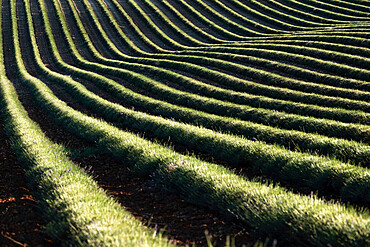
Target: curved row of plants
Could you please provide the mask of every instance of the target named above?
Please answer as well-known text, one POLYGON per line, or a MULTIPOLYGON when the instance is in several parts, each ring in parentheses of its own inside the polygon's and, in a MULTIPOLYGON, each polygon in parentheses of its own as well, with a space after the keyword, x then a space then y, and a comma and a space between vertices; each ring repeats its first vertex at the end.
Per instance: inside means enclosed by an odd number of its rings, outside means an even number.
POLYGON ((290 8, 277 1, 272 0, 268 2, 268 5, 265 3, 257 1, 248 1, 253 5, 244 5, 237 1, 230 1, 227 5, 233 8, 238 9, 239 13, 247 13, 259 19, 265 20, 265 21, 275 25, 280 25, 285 28, 289 28, 306 27, 311 27, 324 26, 328 24, 337 24, 343 22, 343 21, 336 20, 328 18, 322 18, 318 17, 306 12, 299 11, 298 9, 290 8), (289 23, 296 24, 293 26, 289 25, 289 23), (292 14, 287 14, 286 12, 290 13, 292 14), (285 22, 290 21, 287 23, 283 23, 285 22), (256 8, 251 8, 254 6, 256 8), (307 18, 302 18, 305 16, 307 18))
MULTIPOLYGON (((321 114, 319 108, 313 106, 294 104, 288 102, 284 103, 285 102, 273 101, 276 102, 274 105, 272 100, 261 98, 256 97, 251 95, 249 101, 246 95, 242 95, 238 97, 237 92, 231 95, 237 98, 234 99, 239 101, 241 103, 246 102, 247 99, 250 104, 256 106, 267 107, 278 110, 285 108, 286 111, 292 111, 296 113, 304 113, 305 111, 312 116, 313 113, 315 117, 316 116, 327 116, 333 115, 336 110, 332 109, 326 111, 322 108, 324 114, 321 114), (318 114, 315 114, 315 109, 318 114)), ((92 51, 94 56, 97 58, 100 63, 107 64, 111 66, 115 66, 139 72, 139 73, 145 68, 146 71, 150 70, 156 72, 157 74, 160 73, 174 80, 181 80, 183 85, 187 81, 177 75, 173 75, 171 72, 167 72, 163 70, 159 70, 156 68, 145 66, 139 64, 137 65, 130 63, 119 62, 115 62, 111 60, 103 59, 98 54, 86 35, 84 35, 84 38, 87 43, 92 51)), ((175 92, 176 98, 184 97, 183 93, 176 93, 176 90, 172 90, 166 86, 160 85, 152 85, 152 82, 149 82, 143 85, 146 89, 153 88, 150 90, 157 90, 157 88, 161 88, 161 93, 158 93, 163 96, 163 89, 170 93, 175 92)), ((127 80, 131 78, 119 72, 122 70, 113 69, 110 73, 107 68, 104 72, 100 68, 99 73, 109 73, 115 75, 119 75, 127 80)), ((345 122, 347 118, 344 115, 345 111, 341 110, 336 111, 339 113, 338 118, 345 122)), ((348 119, 356 119, 353 121, 357 122, 360 118, 355 117, 355 114, 350 114, 348 119)), ((138 86, 142 85, 142 82, 136 79, 132 82, 138 86)), ((359 115, 363 115, 362 119, 369 119, 363 113, 359 113, 359 115)), ((203 84, 206 90, 209 88, 215 90, 214 88, 203 84)), ((228 96, 223 93, 221 89, 221 96, 224 95, 223 98, 228 96)), ((82 24, 78 23, 80 28, 83 28, 82 24)), ((92 69, 92 66, 85 67, 85 68, 92 69)), ((108 45, 112 46, 112 43, 107 42, 108 45)), ((197 85, 203 85, 198 83, 197 85)), ((268 113, 270 116, 271 112, 268 113)), ((82 31, 83 33, 86 31, 82 31)))
MULTIPOLYGON (((303 167, 309 166, 314 167, 313 163, 309 164, 312 159, 304 156, 298 158, 297 153, 286 151, 278 147, 268 146, 262 143, 250 141, 244 139, 223 134, 219 134, 209 130, 193 126, 187 125, 137 112, 109 102, 95 95, 87 90, 81 85, 73 81, 70 77, 60 75, 47 69, 41 60, 41 56, 36 53, 35 58, 41 73, 45 74, 49 80, 58 82, 68 87, 73 94, 89 107, 101 113, 107 119, 116 121, 125 127, 134 128, 142 132, 151 132, 158 138, 166 139, 170 136, 175 143, 182 143, 190 148, 207 153, 213 157, 220 159, 227 160, 235 164, 244 162, 260 169, 258 163, 264 163, 264 166, 270 166, 266 170, 272 170, 272 168, 282 167, 281 177, 288 177, 291 172, 285 165, 291 162, 295 163, 292 167, 301 163, 303 167), (269 165, 268 160, 275 161, 269 165), (278 153, 281 158, 275 158, 278 153)), ((358 169, 350 166, 346 167, 339 164, 333 165, 319 158, 316 162, 321 164, 325 163, 328 167, 342 166, 342 172, 334 169, 329 177, 334 180, 329 184, 339 184, 339 181, 344 179, 345 174, 351 171, 353 182, 347 180, 341 185, 348 184, 354 186, 356 178, 354 169, 358 169), (339 180, 334 178, 338 176, 339 180)), ((48 35, 54 55, 57 59, 59 54, 56 51, 56 45, 52 36, 46 13, 45 7, 42 3, 42 11, 48 35)), ((308 184, 303 185, 305 186, 321 184, 324 182, 314 181, 313 177, 308 184)), ((361 179, 366 178, 366 170, 359 168, 361 179)), ((36 39, 31 37, 33 49, 37 51, 36 39)), ((366 147, 364 147, 362 156, 366 159, 369 153, 366 147)), ((301 175, 307 178, 313 174, 313 170, 307 170, 307 173, 301 175)), ((96 80, 97 74, 89 73, 90 80, 96 80)), ((360 198, 366 202, 368 200, 357 194, 355 198, 360 198)), ((71 66, 66 66, 69 71, 76 70, 71 66)), ((298 179, 296 178, 288 178, 287 181, 298 179)), ((301 180, 294 181, 295 185, 301 180)), ((80 71, 79 76, 85 72, 80 71)), ((325 173, 329 174, 332 172, 326 171, 325 173)))
MULTIPOLYGON (((113 81, 96 74, 84 71, 80 69, 68 65, 63 62, 59 55, 54 55, 55 59, 61 68, 75 77, 84 78, 93 81, 99 86, 106 89, 111 93, 120 97, 128 104, 155 114, 170 118, 173 118, 185 122, 200 124, 204 126, 247 136, 250 138, 257 137, 261 140, 270 142, 273 141, 287 146, 295 144, 304 151, 307 147, 309 151, 317 148, 319 153, 323 152, 327 148, 319 148, 328 145, 319 143, 324 143, 323 141, 314 141, 322 139, 311 135, 307 135, 303 133, 287 131, 276 129, 266 126, 258 125, 254 124, 203 113, 173 105, 143 96, 136 94, 113 81)), ((66 27, 65 21, 58 6, 59 5, 55 5, 59 14, 59 16, 63 24, 61 29, 65 31, 68 44, 72 52, 71 56, 75 57, 78 63, 85 65, 86 68, 98 70, 101 73, 108 69, 103 66, 99 69, 99 64, 89 63, 82 59, 72 41, 72 38, 66 27)), ((334 148, 348 150, 341 145, 337 146, 333 142, 329 141, 334 148)), ((358 153, 350 157, 360 157, 358 153)), ((54 51, 58 50, 55 46, 54 51)), ((343 152, 346 153, 353 153, 351 152, 343 152)), ((350 144, 348 147, 354 145, 350 144)))
POLYGON ((292 6, 296 6, 301 10, 310 12, 312 11, 317 14, 320 15, 337 18, 339 19, 352 20, 360 20, 360 18, 369 16, 368 12, 357 11, 349 9, 345 9, 342 7, 335 5, 330 5, 325 3, 321 3, 317 1, 311 0, 306 3, 304 3, 294 0, 288 0, 288 4, 292 6), (330 10, 327 9, 329 8, 330 10))
MULTIPOLYGON (((342 65, 335 63, 329 63, 325 61, 327 56, 331 56, 329 51, 324 56, 320 56, 325 59, 325 60, 299 56, 295 56, 292 54, 288 54, 286 53, 282 55, 293 57, 289 61, 290 63, 292 59, 299 62, 309 66, 313 66, 318 67, 322 70, 323 69, 328 69, 329 72, 341 73, 347 77, 352 75, 361 80, 368 80, 369 76, 369 72, 365 70, 359 70, 350 66, 342 65)), ((114 18, 106 6, 99 1, 96 3, 100 3, 100 7, 104 8, 104 12, 112 23, 115 24, 114 27, 119 34, 123 37, 126 35, 119 28, 119 27, 115 22, 114 18)), ((233 67, 229 68, 221 63, 218 67, 227 70, 235 72, 242 68, 235 63, 233 67)), ((128 18, 127 15, 117 1, 113 0, 112 3, 119 9, 117 9, 121 14, 121 16, 125 16, 125 18, 128 18)), ((155 55, 159 58, 174 59, 179 59, 178 56, 171 56, 167 54, 165 55, 155 55)), ((244 67, 241 73, 248 72, 253 75, 253 69, 244 67)), ((208 57, 208 53, 202 53, 202 57, 208 57)), ((196 55, 200 54, 193 51, 189 54, 196 55)), ((264 74, 264 72, 260 70, 257 74, 255 71, 257 77, 260 73, 264 74)), ((352 60, 345 59, 346 64, 347 63, 352 60)), ((225 56, 227 61, 231 56, 225 56)), ((238 53, 234 51, 229 52, 232 54, 238 53)), ((278 52, 274 57, 281 55, 278 52)), ((197 61, 192 60, 188 61, 193 63, 197 61)), ((284 60, 287 59, 282 56, 280 56, 280 59, 284 58, 284 60)), ((187 67, 183 63, 182 67, 187 67)), ((269 80, 269 78, 264 78, 264 80, 269 80)), ((282 83, 281 78, 278 82, 282 83)), ((183 54, 187 54, 186 50, 183 54)), ((255 54, 247 54, 252 56, 255 54)), ((363 64, 362 60, 359 64, 363 64)), ((223 57, 217 57, 220 59, 223 57)), ((263 66, 260 63, 259 66, 263 66)), ((274 77, 270 73, 270 76, 274 77)), ((211 48, 208 50, 212 51, 211 48)), ((210 62, 207 63, 209 66, 210 62)), ((274 78, 277 80, 277 77, 274 78)), ((199 61, 201 62, 205 60, 199 61)), ((286 78, 288 81, 290 80, 286 78)), ((268 52, 268 50, 265 51, 268 52)), ((205 71, 202 72, 205 73, 205 71)))
MULTIPOLYGON (((257 18, 273 25, 279 27, 284 30, 315 30, 311 27, 314 25, 316 29, 325 30, 324 25, 322 24, 315 23, 302 20, 298 21, 289 16, 270 8, 263 4, 258 1, 249 1, 248 5, 244 4, 244 6, 236 1, 232 1, 230 2, 238 5, 238 11, 240 12, 244 11, 257 18), (293 25, 286 21, 286 19, 293 20, 299 23, 299 25, 293 25), (307 26, 308 23, 311 28, 303 27, 301 26, 307 26), (266 15, 265 12, 267 12, 273 16, 266 15), (276 17, 282 17, 284 21, 280 20, 282 19, 276 17)), ((193 0, 189 2, 192 6, 199 6, 198 9, 201 9, 209 14, 209 16, 216 16, 225 23, 229 23, 230 21, 224 19, 227 18, 232 19, 232 17, 239 17, 238 20, 243 22, 244 26, 252 21, 251 20, 239 14, 226 6, 217 0, 210 2, 206 0, 204 1, 197 0, 193 0), (222 20, 219 12, 222 12, 222 20), (195 1, 198 4, 194 4, 195 1)), ((266 32, 268 28, 263 29, 259 24, 254 24, 255 28, 258 27, 266 32)), ((363 12, 362 11, 362 15, 369 17, 368 13, 363 12)), ((355 11, 356 15, 359 15, 361 12, 359 11, 355 11)), ((284 33, 281 29, 279 33, 284 33)), ((350 18, 354 18, 353 14, 350 18)), ((329 22, 326 19, 325 22, 329 22)), ((338 27, 339 25, 335 25, 338 27)))
MULTIPOLYGON (((299 65, 303 64, 313 69, 321 68, 323 72, 312 72, 312 74, 317 76, 317 77, 325 75, 324 70, 328 72, 334 72, 334 67, 330 69, 330 65, 337 63, 335 68, 343 68, 338 66, 338 64, 350 64, 355 67, 364 69, 369 67, 369 60, 366 56, 369 51, 359 49, 357 46, 350 50, 351 46, 341 46, 334 50, 338 44, 329 46, 328 44, 317 43, 315 44, 323 46, 311 47, 313 48, 307 46, 314 43, 307 42, 302 45, 270 43, 252 43, 248 44, 246 43, 241 47, 226 47, 222 46, 204 47, 198 47, 194 49, 198 50, 211 51, 215 52, 232 53, 243 55, 253 55, 254 57, 267 58, 273 61, 282 61, 294 63, 299 65), (364 56, 355 55, 349 54, 352 53, 357 51, 364 56), (316 60, 311 58, 320 58, 316 60), (339 52, 335 50, 341 50, 339 52), (331 63, 325 62, 330 61, 331 63)), ((365 84, 367 82, 356 80, 351 80, 345 77, 345 73, 343 76, 338 75, 334 76, 337 78, 336 83, 343 81, 339 86, 342 87, 346 87, 344 82, 349 83, 365 84)), ((295 75, 299 75, 299 71, 304 69, 297 66, 292 66, 297 71, 295 75)), ((325 81, 328 85, 337 86, 333 83, 325 81)), ((194 51, 181 51, 180 53, 190 53, 194 51)), ((285 66, 289 66, 289 64, 281 64, 285 66)), ((349 76, 348 69, 346 75, 349 76)))
MULTIPOLYGON (((297 147, 303 151, 305 150, 322 154, 331 154, 343 159, 351 160, 357 163, 361 163, 366 164, 368 156, 368 146, 353 142, 328 138, 321 136, 292 131, 286 131, 266 126, 230 119, 195 111, 145 97, 141 96, 121 87, 113 81, 91 72, 87 72, 67 64, 61 59, 49 25, 45 27, 51 43, 51 51, 57 64, 61 69, 77 78, 78 77, 93 81, 105 88, 111 87, 110 93, 119 92, 124 93, 124 98, 128 105, 132 105, 148 111, 155 114, 189 123, 197 124, 202 126, 245 136, 251 139, 257 139, 271 143, 277 143, 289 147, 297 147)), ((74 57, 78 58, 79 63, 87 62, 82 60, 73 42, 60 8, 55 1, 54 6, 62 23, 62 30, 64 30, 66 39, 74 57)), ((121 112, 132 112, 128 115, 134 114, 134 111, 117 109, 109 112, 111 119, 119 118, 121 112), (117 116, 113 117, 114 111, 115 111, 117 116)), ((146 129, 140 131, 150 131, 150 127, 146 125, 146 129)), ((76 87, 71 86, 71 91, 77 91, 76 87)), ((80 93, 80 98, 85 98, 84 93, 80 93)), ((91 108, 99 109, 102 108, 95 105, 91 108)), ((92 102, 93 94, 87 102, 92 102)), ((66 78, 74 85, 71 78, 66 78)), ((46 75, 50 73, 43 70, 46 75)), ((173 136, 173 134, 168 135, 173 136)))
MULTIPOLYGON (((118 129, 100 120, 94 119, 72 109, 56 98, 52 92, 39 80, 29 75, 22 62, 15 23, 13 25, 13 31, 16 61, 19 75, 35 94, 38 102, 53 115, 57 122, 61 123, 76 134, 91 140, 98 140, 99 147, 108 151, 134 169, 142 174, 152 174, 158 182, 164 187, 182 194, 187 199, 220 211, 236 218, 245 224, 259 228, 262 234, 270 235, 294 232, 297 241, 314 244, 315 243, 324 245, 329 244, 367 244, 368 238, 365 228, 368 224, 368 216, 334 203, 327 203, 313 196, 308 197, 296 195, 283 189, 248 181, 217 165, 201 161, 195 158, 178 154, 169 149, 144 140, 136 135, 118 129), (337 219, 338 214, 347 221, 337 219), (302 210, 291 210, 299 206, 302 210), (313 223, 315 227, 315 235, 312 231, 313 223)), ((32 32, 32 18, 27 6, 26 8, 30 31, 32 32)), ((14 14, 12 18, 13 23, 18 22, 14 14)))
MULTIPOLYGON (((300 56, 294 53, 307 53, 294 37, 313 37, 323 30, 328 42, 319 42, 311 49, 317 56, 326 55, 335 62, 335 55, 344 63, 349 62, 348 71, 356 67, 350 62, 352 57, 342 54, 328 55, 330 49, 339 49, 338 39, 317 26, 314 31, 300 32, 283 41, 284 35, 269 35, 276 38, 276 42, 269 44, 272 48, 277 44, 276 61, 263 59, 269 49, 246 49, 260 44, 223 42, 213 47, 205 43, 198 47, 177 46, 178 51, 155 49, 156 54, 143 51, 120 30, 113 15, 103 1, 80 1, 77 8, 73 0, 57 1, 45 4, 44 0, 34 0, 31 4, 37 3, 42 16, 32 16, 29 0, 5 0, 11 13, 15 65, 19 79, 25 83, 39 105, 49 112, 58 124, 74 134, 95 143, 100 151, 112 155, 124 166, 128 166, 138 176, 151 177, 158 187, 180 195, 188 201, 232 217, 242 225, 250 227, 262 237, 283 238, 294 244, 329 246, 360 246, 370 244, 368 209, 357 207, 370 205, 369 187, 370 174, 367 168, 370 162, 368 97, 366 91, 367 82, 348 78, 345 73, 340 77, 326 76, 327 69, 320 73, 299 68, 305 62, 304 57, 291 66, 287 61, 300 56), (254 73, 236 62, 245 58, 250 63, 260 64, 259 69, 269 76, 268 68, 279 64, 289 74, 310 75, 309 83, 296 82, 306 88, 319 86, 318 99, 324 99, 320 92, 326 87, 342 96, 346 92, 363 96, 362 101, 337 98, 343 102, 351 102, 347 110, 333 107, 324 102, 319 106, 243 93, 208 84, 206 80, 196 80, 199 75, 237 85, 236 80, 217 70, 225 68, 238 73, 254 73), (233 167, 246 168, 254 175, 271 178, 296 192, 315 191, 322 195, 350 202, 356 207, 301 194, 291 192, 279 185, 265 184, 258 179, 249 180, 220 165, 207 162, 194 156, 181 154, 161 144, 170 138, 174 146, 179 145, 233 167), (39 79, 29 74, 22 59, 18 28, 29 37, 30 43, 21 45, 33 57, 28 59, 48 83, 56 83, 102 121, 86 115, 68 106, 68 102, 63 102, 39 79), (42 19, 43 26, 36 29, 46 33, 48 49, 53 61, 49 64, 44 63, 36 40, 40 32, 35 32, 35 18, 42 19), (64 62, 54 35, 56 31, 66 47, 74 63, 70 64, 64 62), (97 40, 93 38, 80 17, 87 14, 103 39, 97 40), (161 84, 161 80, 175 81, 204 96, 189 93, 161 84), (130 46, 131 54, 123 53, 111 35, 115 33, 130 46), (123 81, 133 84, 150 92, 145 96, 130 90, 121 85, 123 81), (95 46, 98 41, 119 59, 105 58, 95 46), (320 79, 329 78, 332 85, 337 81, 344 85, 336 88, 312 82, 312 78, 320 79), (106 90, 124 104, 116 104, 97 95, 106 90), (152 135, 158 142, 149 141, 128 130, 152 135), (82 85, 85 80, 98 86, 95 94, 82 85), (82 38, 85 44, 75 44, 75 36, 82 38), (87 51, 94 59, 89 62, 83 55, 87 51), (156 94, 171 103, 149 97, 156 94), (72 21, 78 28, 71 31, 68 26, 72 21), (67 21, 64 15, 67 10, 72 18, 67 21), (280 64, 278 54, 287 55, 280 64), (16 5, 22 5, 20 13, 16 13, 16 5), (288 115, 279 109, 297 113, 288 115), (135 108, 130 109, 123 106, 132 104, 135 108), (86 13, 78 11, 82 5, 86 13), (253 108, 257 103, 264 108, 253 108), (356 103, 358 111, 351 109, 356 103)), ((0 92, 2 112, 6 119, 6 127, 20 158, 24 160, 28 178, 39 187, 39 197, 46 215, 52 221, 48 228, 51 234, 69 244, 147 246, 168 246, 168 241, 156 232, 148 230, 97 187, 96 183, 66 157, 66 149, 62 146, 51 143, 42 133, 36 123, 31 121, 17 99, 15 89, 6 78, 2 50, 0 48, 0 92)), ((155 7, 148 2, 130 1, 132 8, 144 15, 147 10, 155 7)), ((353 57, 357 64, 368 61, 358 54, 353 57)), ((342 36, 345 42, 361 39, 342 36)), ((358 51, 355 46, 349 48, 355 55, 358 51)), ((165 32, 157 30, 159 36, 166 37, 165 32)), ((184 32, 178 31, 179 36, 190 37, 184 32)), ((347 12, 348 5, 342 4, 341 9, 347 12)), ((209 3, 196 0, 202 7, 209 3)), ((293 81, 287 75, 283 82, 293 81)), ((353 71, 368 73, 365 69, 353 71)), ((355 31, 360 34, 366 28, 355 31)), ((291 89, 290 93, 301 94, 291 89)), ((174 40, 167 36, 170 43, 174 40)))
MULTIPOLYGON (((218 82, 243 91, 248 91, 255 94, 263 95, 274 98, 280 98, 303 102, 307 103, 338 107, 350 109, 360 109, 366 111, 367 105, 364 101, 350 101, 343 99, 342 104, 338 98, 334 99, 316 94, 309 94, 299 93, 295 91, 291 91, 286 89, 265 86, 243 80, 229 76, 225 76, 221 73, 216 71, 212 71, 201 66, 202 63, 205 66, 216 66, 221 69, 227 68, 245 74, 243 70, 237 69, 234 65, 224 61, 222 62, 200 57, 174 56, 165 55, 166 60, 161 62, 157 59, 141 59, 139 62, 161 67, 166 68, 180 68, 184 71, 193 73, 193 74, 211 79, 217 78, 218 82), (173 58, 184 62, 167 61, 168 58, 173 58), (193 63, 199 64, 196 67, 193 63)), ((109 49, 116 54, 118 54, 120 59, 125 60, 138 62, 138 60, 130 58, 130 60, 116 49, 112 43, 107 40, 109 38, 102 36, 109 49)), ((263 81, 267 78, 273 77, 272 82, 281 84, 281 80, 269 73, 261 72, 255 73, 256 79, 263 81)), ((99 29, 102 34, 104 29, 99 24, 96 17, 90 8, 86 8, 99 29)), ((202 93, 212 97, 216 97, 215 94, 220 97, 216 92, 211 95, 207 94, 210 90, 204 91, 203 89, 202 93)), ((362 98, 366 100, 370 97, 365 93, 362 98)), ((189 83, 181 83, 185 86, 190 87, 189 83)), ((114 23, 112 15, 109 21, 114 23)), ((120 31, 119 27, 115 26, 116 31, 120 31)), ((199 88, 199 84, 197 84, 192 87, 199 88)), ((248 72, 248 75, 252 76, 254 75, 248 72)), ((351 95, 355 95, 353 90, 351 95)), ((319 87, 316 84, 315 87, 319 87)), ((210 91, 214 92, 214 89, 210 91)))
MULTIPOLYGON (((192 19, 196 19, 201 22, 206 26, 212 27, 212 29, 228 39, 241 40, 245 39, 245 35, 241 35, 243 31, 242 27, 236 23, 229 20, 219 14, 217 10, 216 11, 211 8, 202 1, 192 2, 186 2, 181 0, 176 2, 177 9, 186 9, 188 17, 192 19)), ((272 22, 270 18, 262 15, 260 11, 257 17, 260 20, 267 20, 270 24, 271 22, 281 28, 289 29, 291 26, 286 23, 282 22, 278 22, 275 18, 272 22)), ((245 3, 238 6, 238 9, 246 10, 248 14, 256 15, 256 11, 251 8, 247 7, 245 3)), ((256 25, 259 30, 266 32, 277 31, 270 27, 262 25, 259 23, 256 25)), ((279 32, 278 35, 284 34, 284 30, 280 30, 280 34, 279 32)), ((251 20, 249 19, 246 23, 250 25, 251 20)), ((359 16, 357 20, 363 20, 359 16)), ((353 20, 357 18, 350 16, 353 20)), ((254 36, 258 33, 254 32, 254 36)), ((297 30, 301 29, 296 27, 297 30)), ((212 4, 216 4, 213 1, 212 4)), ((367 18, 364 20, 368 20, 367 18)), ((332 33, 328 35, 332 35, 332 33)), ((345 35, 347 34, 341 33, 345 35)))
MULTIPOLYGON (((262 3, 258 1, 253 0, 248 2, 252 3, 249 6, 257 8, 262 12, 268 13, 272 15, 276 18, 277 17, 282 17, 286 20, 295 21, 297 24, 302 25, 306 24, 308 19, 310 21, 309 24, 315 23, 316 26, 325 24, 326 23, 334 23, 339 24, 344 23, 343 16, 338 16, 334 14, 335 7, 333 5, 331 8, 331 15, 327 15, 323 16, 317 15, 317 13, 305 10, 301 8, 294 8, 293 6, 289 6, 289 1, 282 2, 273 0, 268 2, 268 6, 266 3, 262 3), (294 14, 293 17, 300 18, 297 20, 292 19, 292 17, 288 15, 282 15, 283 11, 285 11, 294 14)), ((230 1, 237 6, 242 10, 246 10, 246 6, 244 6, 238 1, 230 1)), ((353 15, 353 9, 350 18, 356 19, 356 15, 353 15)), ((358 5, 354 5, 362 9, 367 7, 358 5)), ((337 5, 337 9, 341 8, 337 5)))
MULTIPOLYGON (((4 125, 11 141, 12 147, 26 172, 28 181, 33 188, 37 188, 36 192, 45 217, 48 221, 48 234, 63 241, 63 245, 82 245, 86 243, 93 246, 112 245, 126 245, 135 246, 143 244, 150 246, 170 246, 166 239, 160 236, 156 236, 142 225, 139 221, 103 192, 92 178, 84 172, 67 157, 67 150, 61 145, 51 142, 44 134, 38 125, 29 118, 26 111, 18 99, 17 93, 13 85, 6 77, 4 64, 2 32, 0 32, 0 95, 1 115, 4 119, 4 125)), ((14 40, 17 41, 17 32, 15 4, 14 0, 7 4, 1 0, 0 5, 8 7, 13 24, 14 40)), ((17 64, 22 67, 19 52, 19 46, 16 46, 17 56, 17 64)), ((0 21, 3 17, 0 11, 0 21)))
MULTIPOLYGON (((154 2, 158 5, 166 4, 181 21, 180 21, 182 25, 192 26, 192 32, 196 32, 198 35, 202 34, 207 37, 215 43, 219 42, 221 41, 214 38, 212 39, 209 34, 204 32, 200 33, 199 27, 194 25, 184 16, 174 8, 166 1, 160 2, 154 2)), ((350 64, 354 64, 356 58, 352 57, 348 60, 349 59, 343 60, 342 58, 332 51, 320 50, 321 54, 320 53, 320 57, 327 59, 331 57, 335 54, 336 55, 334 61, 338 62, 349 63, 348 61, 351 61, 350 64)), ((160 12, 161 8, 156 8, 156 13, 159 12, 158 15, 160 15, 162 19, 165 23, 169 23, 171 27, 179 23, 179 22, 172 21, 172 25, 170 19, 166 18, 165 14, 160 12)), ((315 49, 300 49, 300 52, 305 52, 305 55, 313 56, 312 52, 317 53, 315 49)), ((355 64, 358 66, 366 65, 366 61, 365 63, 362 57, 362 60, 355 64)), ((126 13, 120 5, 114 5, 118 7, 122 13, 126 13)), ((113 11, 112 4, 109 4, 109 1, 107 1, 109 7, 111 11, 113 11)), ((127 19, 131 18, 126 14, 120 16, 127 19)), ((175 32, 181 32, 181 30, 172 28, 171 30, 175 32)), ((286 46, 285 46, 288 52, 294 47, 286 46)), ((276 48, 272 45, 269 45, 268 49, 270 50, 276 48)), ((257 44, 254 43, 253 45, 257 45, 259 46, 264 44, 257 43, 257 44)), ((342 50, 347 47, 340 47, 341 51, 342 50)), ((213 49, 214 44, 209 48, 209 49, 213 49)), ((186 39, 188 36, 181 36, 186 39)), ((136 33, 141 31, 136 29, 136 33)), ((131 25, 136 27, 136 25, 132 24, 131 25)), ((208 43, 203 43, 204 46, 208 43)), ((306 46, 303 48, 307 48, 307 43, 306 46)), ((355 49, 359 49, 356 46, 355 49)), ((296 50, 293 50, 294 54, 296 50)), ((322 67, 325 64, 321 64, 322 67)), ((343 55, 348 55, 346 54, 340 54, 343 55)), ((145 1, 149 3, 152 2, 145 1)), ((190 34, 183 34, 186 35, 190 34)), ((332 44, 335 45, 337 44, 332 44)), ((238 50, 234 51, 235 52, 238 50)), ((254 54, 257 55, 259 54, 254 54)))

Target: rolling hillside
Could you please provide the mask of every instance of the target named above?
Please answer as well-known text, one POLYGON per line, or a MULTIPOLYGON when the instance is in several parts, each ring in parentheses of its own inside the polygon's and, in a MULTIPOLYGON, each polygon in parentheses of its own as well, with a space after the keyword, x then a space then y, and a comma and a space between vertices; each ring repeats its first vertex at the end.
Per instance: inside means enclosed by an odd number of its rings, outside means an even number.
POLYGON ((1 0, 0 94, 0 166, 2 170, 0 182, 0 245, 29 244, 77 246, 170 246, 175 245, 218 246, 241 245, 291 246, 370 246, 370 51, 370 0, 45 0, 1 0))

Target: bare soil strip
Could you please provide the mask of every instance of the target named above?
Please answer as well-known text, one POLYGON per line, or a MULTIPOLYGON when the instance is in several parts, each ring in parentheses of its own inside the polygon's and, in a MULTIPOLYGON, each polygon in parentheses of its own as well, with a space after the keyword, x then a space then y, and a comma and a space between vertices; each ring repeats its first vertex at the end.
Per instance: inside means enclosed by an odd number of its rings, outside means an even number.
POLYGON ((24 171, 17 161, 15 154, 11 150, 7 136, 5 135, 3 126, 1 122, 0 133, 0 217, 0 246, 27 246, 55 246, 57 243, 44 233, 44 228, 47 223, 43 220, 36 198, 32 195, 32 191, 28 188, 24 171))
POLYGON ((56 246, 59 244, 44 233, 44 228, 47 224, 43 219, 37 200, 32 194, 32 189, 28 188, 26 177, 24 171, 18 162, 15 154, 11 149, 9 140, 5 133, 3 121, 0 115, 0 246, 56 246))

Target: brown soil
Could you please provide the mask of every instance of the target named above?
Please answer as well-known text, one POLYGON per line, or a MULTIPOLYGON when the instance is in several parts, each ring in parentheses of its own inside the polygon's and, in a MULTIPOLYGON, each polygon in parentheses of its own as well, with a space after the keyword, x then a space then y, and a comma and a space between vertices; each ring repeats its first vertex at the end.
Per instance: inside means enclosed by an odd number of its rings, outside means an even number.
POLYGON ((46 224, 42 217, 37 201, 28 187, 26 181, 26 177, 24 171, 17 161, 15 153, 11 149, 8 138, 5 134, 1 119, 0 120, 0 246, 55 246, 56 242, 53 242, 44 232, 43 228, 46 224))
POLYGON ((94 158, 88 157, 75 158, 74 161, 83 166, 88 164, 93 173, 94 178, 105 191, 116 199, 126 210, 131 212, 134 216, 153 229, 162 230, 167 237, 177 243, 200 246, 207 246, 206 230, 211 238, 215 246, 224 246, 228 235, 235 239, 237 246, 254 243, 256 240, 249 232, 233 221, 216 213, 184 201, 179 196, 162 191, 156 187, 153 181, 137 177, 126 167, 107 155, 99 155, 94 158))

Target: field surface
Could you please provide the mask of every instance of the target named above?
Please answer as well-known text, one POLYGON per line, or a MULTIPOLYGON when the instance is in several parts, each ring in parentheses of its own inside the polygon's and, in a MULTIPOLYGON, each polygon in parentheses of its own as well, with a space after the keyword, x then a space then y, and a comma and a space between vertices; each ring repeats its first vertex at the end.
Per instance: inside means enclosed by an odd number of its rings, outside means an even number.
POLYGON ((370 246, 370 0, 55 0, 0 0, 0 246, 313 246, 370 246))

